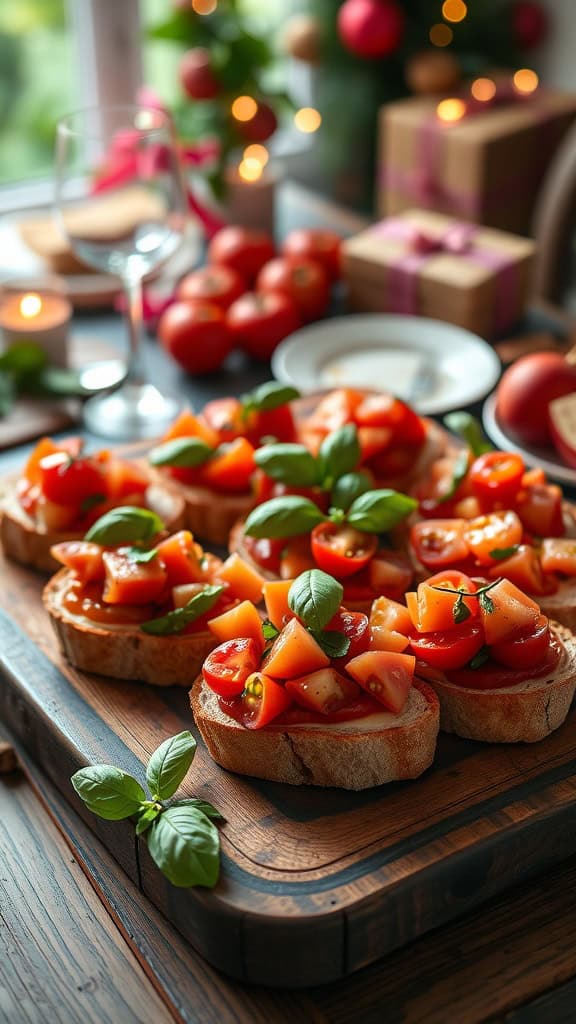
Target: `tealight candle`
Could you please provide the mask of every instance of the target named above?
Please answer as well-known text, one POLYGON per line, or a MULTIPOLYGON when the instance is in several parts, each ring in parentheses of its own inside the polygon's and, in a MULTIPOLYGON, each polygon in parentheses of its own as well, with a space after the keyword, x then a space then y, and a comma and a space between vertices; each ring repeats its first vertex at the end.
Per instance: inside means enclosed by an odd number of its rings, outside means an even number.
POLYGON ((72 311, 71 304, 61 295, 49 292, 31 291, 27 292, 10 292, 0 304, 0 325, 5 348, 18 341, 32 341, 43 348, 51 365, 66 367, 68 360, 68 332, 72 311))
POLYGON ((236 167, 230 166, 226 168, 225 176, 226 182, 226 195, 225 202, 226 216, 230 223, 236 223, 251 228, 272 232, 274 224, 274 211, 277 174, 269 168, 264 168, 262 161, 254 157, 248 156, 236 167))

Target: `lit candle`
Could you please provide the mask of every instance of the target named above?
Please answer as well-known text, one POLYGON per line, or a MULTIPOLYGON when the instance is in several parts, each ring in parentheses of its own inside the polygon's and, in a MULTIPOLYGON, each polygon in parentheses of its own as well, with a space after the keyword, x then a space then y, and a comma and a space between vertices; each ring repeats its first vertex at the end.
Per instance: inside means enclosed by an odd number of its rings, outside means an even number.
POLYGON ((0 326, 5 347, 20 341, 33 341, 44 349, 50 364, 62 367, 67 365, 68 330, 72 311, 71 305, 63 296, 51 293, 31 291, 10 294, 0 303, 0 326))
POLYGON ((273 170, 265 166, 266 157, 256 152, 256 147, 250 146, 245 151, 242 159, 237 167, 229 166, 226 170, 226 196, 225 203, 226 215, 229 222, 256 229, 265 230, 272 233, 274 225, 274 208, 277 177, 273 170))

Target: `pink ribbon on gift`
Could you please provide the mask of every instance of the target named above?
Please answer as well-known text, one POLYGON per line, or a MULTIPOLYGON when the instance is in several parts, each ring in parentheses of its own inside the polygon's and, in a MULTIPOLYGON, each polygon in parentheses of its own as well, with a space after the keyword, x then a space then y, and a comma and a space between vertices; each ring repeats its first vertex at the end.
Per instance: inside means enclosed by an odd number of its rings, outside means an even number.
POLYGON ((475 225, 465 222, 455 222, 439 234, 426 233, 404 218, 388 218, 374 226, 370 231, 380 237, 402 241, 407 248, 387 270, 386 281, 386 298, 388 311, 408 315, 418 314, 418 289, 420 272, 429 259, 442 252, 465 256, 495 274, 494 330, 497 334, 510 327, 514 320, 518 285, 518 266, 515 260, 506 253, 478 245, 475 239, 478 229, 475 225))

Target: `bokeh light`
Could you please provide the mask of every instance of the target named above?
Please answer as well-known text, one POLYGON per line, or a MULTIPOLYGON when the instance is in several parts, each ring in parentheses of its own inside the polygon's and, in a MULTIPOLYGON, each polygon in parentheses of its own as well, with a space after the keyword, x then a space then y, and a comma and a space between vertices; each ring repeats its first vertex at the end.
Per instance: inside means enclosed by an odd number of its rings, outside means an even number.
POLYGON ((238 173, 242 179, 248 182, 252 182, 256 181, 262 176, 263 168, 261 161, 253 158, 244 158, 240 163, 238 167, 238 173))
POLYGON ((195 13, 202 15, 208 15, 213 13, 217 7, 217 0, 192 0, 192 8, 195 13))
POLYGON ((305 107, 298 110, 294 116, 294 122, 298 130, 307 133, 312 133, 318 130, 322 122, 322 118, 320 112, 314 108, 310 107, 305 107))
POLYGON ((445 20, 454 23, 458 23, 465 19, 468 12, 467 6, 464 0, 444 0, 442 7, 442 14, 445 20))
POLYGON ((19 306, 20 312, 22 316, 28 319, 37 316, 40 312, 42 308, 42 301, 39 295, 31 293, 22 297, 19 306))
POLYGON ((262 166, 266 165, 269 159, 269 153, 265 146, 258 144, 251 144, 244 149, 243 156, 244 160, 257 160, 262 166))
POLYGON ((255 115, 257 111, 257 104, 253 97, 247 96, 239 96, 233 101, 231 109, 232 114, 235 119, 241 122, 246 122, 251 120, 255 115))
POLYGON ((483 102, 487 102, 494 98, 496 91, 496 84, 492 79, 486 78, 478 78, 472 82, 470 89, 472 95, 475 100, 483 102))
POLYGON ((446 47, 453 41, 453 30, 447 25, 443 23, 436 23, 430 28, 429 35, 430 42, 437 47, 446 47))
POLYGON ((517 91, 524 94, 528 94, 533 92, 538 88, 539 82, 538 75, 532 69, 518 69, 513 77, 513 84, 517 91))
POLYGON ((438 103, 436 110, 438 118, 447 123, 452 123, 461 119, 466 114, 466 105, 463 100, 456 98, 449 98, 438 103))

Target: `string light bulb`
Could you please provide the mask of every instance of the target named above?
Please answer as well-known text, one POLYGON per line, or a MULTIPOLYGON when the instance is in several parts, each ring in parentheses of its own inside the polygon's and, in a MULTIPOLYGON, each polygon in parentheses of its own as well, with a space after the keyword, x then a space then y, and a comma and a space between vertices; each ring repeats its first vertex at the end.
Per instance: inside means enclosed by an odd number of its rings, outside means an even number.
POLYGON ((312 133, 318 130, 322 122, 322 118, 320 112, 314 108, 310 107, 299 108, 294 115, 294 122, 297 129, 302 132, 307 133, 312 133))
POLYGON ((458 121, 463 118, 466 112, 466 105, 463 100, 456 98, 449 98, 439 102, 436 109, 437 117, 442 121, 446 123, 453 123, 458 121))
POLYGON ((539 82, 538 74, 530 69, 524 68, 516 71, 513 77, 513 83, 516 90, 520 93, 525 94, 529 94, 533 92, 538 88, 539 82))
POLYGON ((482 102, 488 102, 493 99, 496 93, 496 84, 492 79, 486 78, 478 78, 473 81, 470 88, 471 94, 475 100, 482 102))
POLYGON ((257 104, 253 97, 247 96, 238 96, 233 102, 231 108, 232 116, 237 120, 241 122, 246 122, 251 120, 255 115, 258 109, 257 104))
POLYGON ((458 23, 464 20, 468 12, 467 6, 464 0, 444 0, 442 7, 442 15, 447 22, 458 23))

